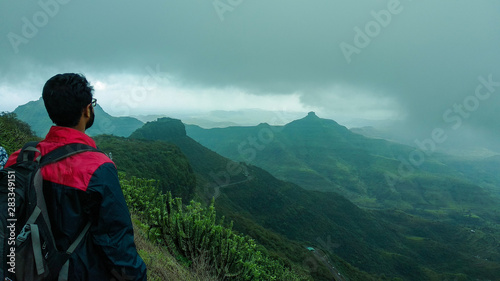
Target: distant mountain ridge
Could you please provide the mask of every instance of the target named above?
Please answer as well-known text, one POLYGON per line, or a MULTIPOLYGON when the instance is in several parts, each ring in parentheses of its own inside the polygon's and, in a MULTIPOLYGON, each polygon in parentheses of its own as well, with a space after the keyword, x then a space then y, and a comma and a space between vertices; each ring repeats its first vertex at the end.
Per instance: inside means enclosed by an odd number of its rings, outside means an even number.
MULTIPOLYGON (((229 160, 206 148, 185 134, 180 119, 162 118, 153 122, 149 122, 132 134, 130 138, 172 142, 178 146, 188 159, 197 177, 198 196, 208 199, 215 196, 218 213, 234 221, 235 229, 251 235, 261 243, 270 248, 278 246, 259 230, 261 226, 306 245, 322 248, 350 280, 393 280, 397 277, 407 280, 464 280, 468 277, 491 279, 500 268, 500 253, 496 247, 497 230, 482 230, 475 220, 477 216, 474 212, 463 218, 463 222, 446 222, 432 221, 409 215, 397 210, 387 211, 362 210, 337 193, 308 191, 294 184, 279 180, 259 167, 229 160), (478 263, 474 255, 489 258, 478 263), (370 276, 358 271, 350 265, 370 273, 370 276), (390 278, 385 279, 373 274, 382 274, 390 278), (470 230, 472 225, 476 228, 473 235, 470 230)), ((280 139, 279 134, 289 130, 292 137, 294 130, 308 124, 308 119, 299 121, 288 127, 272 127, 264 123, 254 127, 236 127, 231 130, 219 129, 218 141, 227 146, 238 145, 230 136, 243 133, 245 143, 242 149, 254 147, 257 158, 261 153, 275 158, 275 152, 267 150, 273 138, 280 139)), ((318 130, 328 132, 333 127, 339 130, 328 134, 337 135, 339 144, 346 145, 351 135, 335 122, 317 120, 317 116, 309 115, 313 122, 318 122, 309 133, 313 134, 318 130)), ((286 252, 291 260, 300 262, 300 252, 292 252, 291 246, 279 249, 286 252)), ((381 154, 391 152, 382 142, 376 149, 381 154)), ((457 190, 453 196, 462 195, 471 190, 465 185, 465 192, 457 190)), ((316 275, 315 280, 332 280, 322 278, 316 275)), ((253 153, 248 151, 246 157, 252 157, 253 153)), ((298 139, 297 143, 301 143, 305 139, 298 139)), ((311 134, 306 137, 315 140, 311 134)))
POLYGON ((487 222, 493 213, 484 211, 493 209, 498 200, 492 198, 488 191, 474 184, 452 165, 448 165, 438 153, 427 157, 417 166, 411 164, 409 157, 414 154, 415 148, 379 139, 372 139, 354 133, 332 120, 320 118, 312 112, 305 117, 282 126, 271 126, 267 124, 261 124, 257 126, 205 129, 195 126, 186 126, 187 134, 200 143, 216 152, 237 162, 244 162, 261 167, 280 179, 295 183, 304 188, 313 190, 338 192, 360 206, 370 208, 394 208, 429 217, 441 218, 443 209, 447 215, 451 211, 459 213, 463 210, 473 209, 483 213, 487 222))
MULTIPOLYGON (((144 123, 132 117, 113 117, 104 111, 99 104, 94 108, 95 114, 95 123, 91 128, 87 130, 87 133, 92 136, 103 134, 105 134, 128 137, 132 132, 141 127, 144 123)), ((14 111, 18 118, 19 119, 29 124, 34 132, 40 137, 44 137, 52 126, 54 125, 50 119, 46 111, 42 98, 36 101, 31 101, 23 105, 17 107, 14 111)))

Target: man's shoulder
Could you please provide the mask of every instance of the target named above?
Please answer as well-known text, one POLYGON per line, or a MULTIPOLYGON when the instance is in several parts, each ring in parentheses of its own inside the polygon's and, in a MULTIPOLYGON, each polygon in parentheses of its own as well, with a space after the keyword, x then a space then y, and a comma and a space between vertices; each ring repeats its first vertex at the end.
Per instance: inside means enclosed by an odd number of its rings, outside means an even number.
POLYGON ((99 168, 103 166, 107 170, 117 170, 111 159, 108 156, 101 152, 87 151, 71 156, 52 164, 50 164, 42 168, 42 172, 44 179, 54 183, 65 185, 85 191, 88 187, 91 180, 95 175, 97 170, 104 170, 99 168))
POLYGON ((104 152, 100 151, 87 151, 75 155, 74 158, 79 159, 80 159, 86 163, 84 164, 96 166, 98 167, 106 163, 110 163, 114 165, 114 163, 104 152))
POLYGON ((72 170, 77 171, 83 172, 84 174, 88 174, 88 176, 92 176, 99 168, 103 167, 109 167, 112 169, 116 170, 116 167, 114 163, 105 153, 97 151, 86 151, 69 157, 64 159, 59 162, 59 166, 64 166, 71 167, 72 170))

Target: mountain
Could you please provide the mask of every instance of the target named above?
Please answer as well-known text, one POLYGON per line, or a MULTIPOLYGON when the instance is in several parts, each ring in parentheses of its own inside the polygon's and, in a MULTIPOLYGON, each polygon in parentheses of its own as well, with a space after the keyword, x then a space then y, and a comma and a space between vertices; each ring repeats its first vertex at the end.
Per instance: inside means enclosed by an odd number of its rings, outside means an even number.
MULTIPOLYGON (((365 176, 364 170, 382 170, 386 167, 397 166, 397 162, 392 160, 399 154, 406 154, 410 152, 407 148, 382 140, 372 140, 353 133, 333 120, 321 119, 311 112, 307 117, 291 122, 284 126, 271 126, 265 123, 252 127, 236 127, 205 129, 194 126, 186 126, 187 133, 203 145, 235 161, 241 161, 259 166, 269 171, 278 178, 293 182, 307 189, 325 191, 338 191, 356 202, 356 198, 369 192, 369 187, 362 177, 365 176), (367 151, 369 146, 372 151, 367 151)), ((384 172, 374 174, 382 176, 373 180, 385 183, 384 172)))
MULTIPOLYGON (((129 139, 145 139, 170 142, 178 146, 189 161, 197 179, 197 195, 202 200, 216 199, 217 213, 234 221, 234 228, 255 238, 258 242, 297 263, 307 265, 316 280, 328 280, 326 273, 319 275, 314 268, 318 261, 307 256, 304 252, 306 245, 321 249, 339 270, 351 280, 389 280, 394 277, 406 280, 468 280, 473 278, 494 279, 500 268, 500 252, 498 247, 499 231, 495 225, 475 225, 478 217, 474 211, 469 210, 468 217, 459 215, 463 223, 428 219, 396 210, 363 210, 337 193, 306 190, 292 183, 279 180, 263 169, 246 163, 232 161, 206 148, 185 134, 186 130, 179 119, 161 118, 154 122, 149 122, 132 134, 129 139), (302 249, 295 247, 295 242, 304 245, 302 249), (290 241, 288 246, 282 241, 290 241), (268 231, 278 234, 273 236, 268 231)), ((329 151, 323 142, 313 137, 318 131, 335 138, 338 147, 349 147, 349 142, 357 138, 358 146, 367 145, 367 139, 354 136, 346 129, 332 121, 319 121, 315 128, 303 125, 310 121, 306 119, 289 126, 274 128, 265 124, 258 125, 249 135, 246 127, 238 127, 228 131, 220 129, 226 135, 219 135, 219 141, 229 146, 242 144, 229 137, 233 134, 245 134, 243 146, 253 145, 255 153, 276 155, 274 151, 265 151, 271 144, 271 134, 283 144, 286 140, 279 137, 278 132, 286 132, 297 140, 296 149, 312 149, 305 145, 312 141, 329 151), (301 136, 293 133, 299 127, 308 134, 301 136)), ((339 153, 339 163, 365 163, 363 159, 349 159, 349 155, 364 157, 371 160, 360 146, 357 150, 339 153)), ((377 142, 373 149, 383 156, 405 148, 384 142, 377 142)), ((317 121, 318 117, 310 114, 309 118, 317 121)), ((247 157, 255 155, 247 150, 247 157)), ((317 153, 313 149, 304 153, 317 153)))
POLYGON ((126 138, 107 135, 100 135, 93 137, 100 149, 111 157, 119 171, 125 172, 128 175, 134 175, 141 178, 154 179, 158 180, 158 186, 162 192, 170 191, 173 196, 183 198, 187 204, 194 197, 196 186, 196 178, 190 165, 188 160, 176 145, 169 143, 155 141, 133 140, 126 138))
POLYGON ((444 155, 421 150, 381 139, 372 139, 354 133, 332 120, 320 118, 313 111, 305 117, 282 126, 271 126, 265 123, 257 126, 204 129, 196 126, 186 126, 187 134, 205 146, 234 161, 240 161, 258 166, 268 171, 279 179, 292 182, 310 190, 338 192, 362 208, 396 209, 433 219, 448 219, 452 216, 457 217, 467 217, 468 210, 474 210, 480 218, 477 223, 484 224, 499 217, 493 212, 499 201, 491 196, 491 192, 483 187, 473 183, 460 169, 446 164, 444 155))
MULTIPOLYGON (((106 134, 127 137, 135 130, 143 125, 143 122, 131 117, 114 117, 105 112, 98 104, 94 109, 96 118, 94 124, 87 132, 89 135, 93 136, 102 134, 106 134)), ((34 132, 41 137, 45 136, 53 124, 46 111, 42 98, 36 101, 31 101, 24 105, 19 106, 13 111, 19 119, 29 124, 34 132)))
POLYGON ((234 111, 220 110, 216 110, 204 113, 199 111, 195 114, 191 114, 179 115, 177 118, 182 120, 183 123, 197 125, 201 127, 208 128, 235 126, 247 126, 257 124, 263 120, 268 120, 269 123, 276 124, 284 124, 303 116, 304 113, 300 112, 293 112, 273 111, 257 109, 245 109, 234 111))

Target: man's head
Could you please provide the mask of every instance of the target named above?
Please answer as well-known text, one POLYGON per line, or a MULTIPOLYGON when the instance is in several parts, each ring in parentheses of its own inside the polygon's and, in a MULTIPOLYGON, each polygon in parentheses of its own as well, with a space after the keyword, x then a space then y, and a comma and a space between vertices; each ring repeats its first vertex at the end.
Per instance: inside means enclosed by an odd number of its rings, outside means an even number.
POLYGON ((85 126, 85 130, 91 127, 94 121, 94 111, 91 104, 93 100, 93 88, 82 74, 66 73, 64 74, 58 74, 49 79, 44 86, 42 95, 46 109, 50 118, 57 126, 70 127, 74 127, 78 126, 82 117, 88 115, 85 126))

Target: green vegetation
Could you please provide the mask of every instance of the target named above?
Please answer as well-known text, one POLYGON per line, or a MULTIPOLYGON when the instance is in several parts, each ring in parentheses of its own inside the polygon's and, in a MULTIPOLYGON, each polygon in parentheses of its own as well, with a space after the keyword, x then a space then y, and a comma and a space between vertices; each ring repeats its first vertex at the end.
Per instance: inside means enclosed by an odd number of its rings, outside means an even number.
POLYGON ((130 209, 139 215, 145 223, 149 225, 149 235, 159 244, 167 247, 171 255, 175 256, 187 263, 200 262, 206 265, 212 275, 219 280, 303 280, 298 275, 294 273, 279 260, 269 257, 257 249, 257 245, 252 239, 236 234, 232 229, 232 224, 228 227, 223 227, 223 219, 218 225, 216 221, 215 210, 213 203, 207 209, 202 208, 200 203, 192 201, 189 205, 184 207, 180 198, 173 199, 170 193, 163 194, 158 191, 158 187, 155 180, 146 180, 134 178, 127 180, 122 177, 121 183, 124 194, 130 209))
POLYGON ((498 173, 498 167, 500 167, 500 156, 493 156, 483 159, 467 160, 454 157, 448 157, 443 160, 449 165, 453 167, 466 176, 473 182, 487 190, 498 198, 500 198, 500 189, 497 187, 500 186, 500 173, 498 173))
POLYGON ((4 147, 9 154, 23 147, 26 142, 30 141, 41 140, 35 136, 35 135, 28 124, 17 119, 16 113, 0 112, 0 146, 4 147))
POLYGON ((194 263, 189 267, 181 265, 177 259, 170 254, 166 247, 152 241, 147 236, 147 231, 149 227, 141 222, 136 215, 132 214, 132 219, 134 227, 135 241, 136 246, 140 255, 146 264, 148 271, 148 281, 155 281, 173 280, 184 281, 216 281, 215 277, 209 275, 205 265, 198 263, 194 263))
POLYGON ((196 179, 188 160, 182 153, 178 147, 170 143, 155 141, 134 140, 122 137, 107 136, 103 135, 94 138, 100 149, 106 153, 111 154, 113 160, 117 166, 118 170, 130 175, 158 180, 160 190, 164 192, 170 191, 174 197, 182 197, 187 203, 193 198, 196 186, 196 179))

